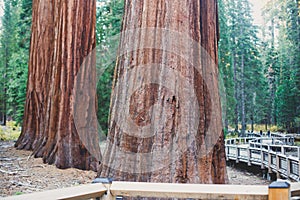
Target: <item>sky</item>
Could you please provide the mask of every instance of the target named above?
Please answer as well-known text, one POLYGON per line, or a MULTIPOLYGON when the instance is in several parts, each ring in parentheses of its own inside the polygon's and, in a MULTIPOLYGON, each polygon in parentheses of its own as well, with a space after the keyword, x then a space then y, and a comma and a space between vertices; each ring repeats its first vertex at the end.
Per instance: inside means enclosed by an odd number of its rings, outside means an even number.
POLYGON ((253 16, 255 25, 262 25, 263 21, 263 19, 261 15, 262 9, 264 6, 269 0, 248 0, 252 3, 253 7, 253 16))
POLYGON ((0 30, 2 26, 2 20, 1 19, 3 15, 3 14, 4 0, 0 0, 0 30))
POLYGON ((3 13, 3 2, 4 4, 3 0, 0 0, 0 17, 2 17, 3 13))

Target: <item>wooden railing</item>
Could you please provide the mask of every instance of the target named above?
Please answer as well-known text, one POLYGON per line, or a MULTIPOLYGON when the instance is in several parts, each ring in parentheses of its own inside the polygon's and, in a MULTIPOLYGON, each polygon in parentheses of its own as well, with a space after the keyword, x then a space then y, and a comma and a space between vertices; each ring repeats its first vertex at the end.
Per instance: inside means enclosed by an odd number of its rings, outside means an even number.
POLYGON ((295 181, 300 181, 300 148, 296 146, 288 145, 284 144, 293 144, 293 138, 285 137, 274 137, 272 138, 243 138, 229 139, 225 141, 226 151, 226 156, 227 160, 233 160, 237 162, 237 163, 242 162, 246 163, 250 166, 255 165, 261 166, 262 169, 268 169, 268 173, 275 173, 279 179, 281 177, 291 179, 295 181))
POLYGON ((198 199, 208 200, 213 199, 232 199, 239 200, 237 199, 248 200, 266 200, 289 199, 300 194, 300 183, 275 182, 268 186, 266 185, 256 186, 242 185, 221 185, 187 184, 156 183, 118 182, 113 182, 104 184, 100 183, 95 184, 78 186, 67 188, 22 195, 3 198, 3 200, 51 200, 55 199, 64 200, 76 200, 91 199, 95 200, 100 199, 110 200, 117 199, 122 199, 122 197, 135 197, 138 199, 143 197, 166 198, 198 199))

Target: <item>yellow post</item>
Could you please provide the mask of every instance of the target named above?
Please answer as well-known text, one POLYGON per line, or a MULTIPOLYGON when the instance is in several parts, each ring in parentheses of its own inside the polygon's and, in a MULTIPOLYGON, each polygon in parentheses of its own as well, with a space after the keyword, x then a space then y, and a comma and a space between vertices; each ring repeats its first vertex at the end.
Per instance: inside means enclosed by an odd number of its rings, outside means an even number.
POLYGON ((281 181, 277 181, 272 183, 269 185, 269 193, 268 200, 289 200, 291 197, 290 184, 287 182, 281 181))

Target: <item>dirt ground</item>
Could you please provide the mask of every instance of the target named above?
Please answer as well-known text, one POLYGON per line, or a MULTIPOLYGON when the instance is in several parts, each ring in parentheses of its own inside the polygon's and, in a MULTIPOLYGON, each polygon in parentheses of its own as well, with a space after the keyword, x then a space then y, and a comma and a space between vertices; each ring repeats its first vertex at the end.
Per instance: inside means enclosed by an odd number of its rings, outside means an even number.
MULTIPOLYGON (((0 141, 0 197, 30 193, 40 191, 73 186, 81 184, 87 184, 93 181, 97 173, 90 171, 84 171, 76 169, 71 169, 61 170, 51 165, 43 164, 42 159, 29 157, 31 152, 17 150, 13 147, 14 143, 12 142, 6 142, 0 141)), ((229 180, 229 184, 238 184, 261 185, 267 185, 269 182, 251 173, 228 167, 227 169, 229 180)))

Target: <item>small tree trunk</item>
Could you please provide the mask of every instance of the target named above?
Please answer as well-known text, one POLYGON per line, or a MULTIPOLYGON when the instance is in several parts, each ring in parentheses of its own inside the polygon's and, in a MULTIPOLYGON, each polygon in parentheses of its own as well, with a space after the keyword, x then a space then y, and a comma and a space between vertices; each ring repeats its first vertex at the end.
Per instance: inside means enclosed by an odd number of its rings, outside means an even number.
MULTIPOLYGON (((254 108, 252 109, 252 111, 251 111, 251 131, 252 133, 254 132, 254 108)), ((254 107, 254 106, 253 106, 254 107)))
POLYGON ((235 55, 236 57, 235 50, 233 50, 232 62, 234 71, 234 96, 236 101, 234 109, 234 120, 235 128, 235 132, 238 132, 239 128, 238 126, 239 124, 238 115, 239 117, 238 108, 239 110, 238 100, 237 102, 238 98, 238 90, 237 73, 237 65, 235 55))
POLYGON ((5 61, 4 78, 4 83, 3 104, 3 120, 2 125, 5 126, 6 126, 7 118, 7 85, 8 79, 7 81, 8 66, 9 58, 9 54, 8 50, 9 52, 8 46, 10 46, 6 43, 8 43, 6 40, 5 49, 5 61))
POLYGON ((229 127, 229 122, 227 117, 227 115, 224 121, 225 121, 225 125, 224 126, 226 127, 224 127, 227 133, 228 133, 229 127))
POLYGON ((6 126, 7 118, 7 91, 6 84, 4 84, 5 86, 4 85, 5 89, 4 87, 4 93, 3 98, 4 96, 3 101, 3 118, 2 125, 5 126, 6 126))
POLYGON ((242 124, 241 135, 243 136, 245 135, 246 127, 246 116, 245 105, 246 101, 245 96, 245 82, 244 73, 245 69, 243 68, 245 68, 244 63, 244 53, 242 53, 241 60, 242 58, 241 63, 241 110, 242 108, 241 115, 241 120, 242 124))
MULTIPOLYGON (((276 78, 276 74, 274 73, 275 69, 274 70, 275 64, 275 60, 272 61, 269 67, 269 73, 270 71, 269 77, 270 91, 271 107, 266 124, 266 131, 268 123, 269 125, 276 124, 276 114, 277 116, 276 109, 276 105, 275 100, 277 87, 276 78)), ((275 21, 274 17, 271 21, 271 46, 272 52, 275 52, 275 21)), ((273 0, 272 0, 272 4, 274 4, 273 0)))
POLYGON ((221 110, 218 86, 217 49, 217 0, 201 0, 176 1, 147 0, 135 1, 125 0, 125 11, 121 36, 120 49, 115 76, 111 108, 110 127, 108 138, 108 146, 104 156, 99 176, 104 177, 112 177, 116 180, 158 182, 197 183, 225 183, 227 179, 226 170, 224 140, 222 129, 221 110))

